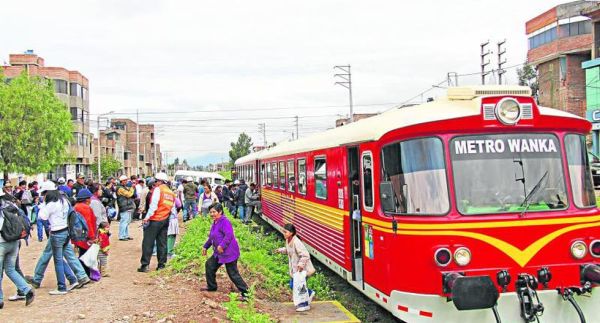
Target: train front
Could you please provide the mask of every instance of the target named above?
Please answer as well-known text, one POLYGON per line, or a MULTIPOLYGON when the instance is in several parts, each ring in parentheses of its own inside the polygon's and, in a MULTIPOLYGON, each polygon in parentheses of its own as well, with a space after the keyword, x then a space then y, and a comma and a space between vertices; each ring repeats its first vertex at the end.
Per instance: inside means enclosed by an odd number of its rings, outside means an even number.
MULTIPOLYGON (((440 122, 435 128, 444 143, 448 192, 453 205, 443 217, 432 217, 427 223, 395 224, 405 244, 411 246, 432 246, 429 252, 410 255, 416 258, 429 257, 434 281, 408 283, 433 286, 428 292, 435 292, 438 297, 424 297, 409 306, 424 309, 441 322, 487 322, 491 321, 522 322, 600 322, 600 243, 600 211, 597 206, 588 157, 586 137, 591 125, 585 120, 558 110, 538 107, 532 97, 501 94, 474 98, 480 105, 480 115, 464 118, 455 122, 440 122)), ((428 194, 421 184, 419 193, 410 194, 411 176, 406 174, 398 196, 406 209, 419 210, 415 205, 428 194)), ((399 301, 411 302, 410 297, 398 297, 399 301)), ((420 183, 438 181, 422 177, 420 183)), ((432 321, 425 316, 418 321, 432 321)), ((422 165, 432 162, 423 159, 422 165)))

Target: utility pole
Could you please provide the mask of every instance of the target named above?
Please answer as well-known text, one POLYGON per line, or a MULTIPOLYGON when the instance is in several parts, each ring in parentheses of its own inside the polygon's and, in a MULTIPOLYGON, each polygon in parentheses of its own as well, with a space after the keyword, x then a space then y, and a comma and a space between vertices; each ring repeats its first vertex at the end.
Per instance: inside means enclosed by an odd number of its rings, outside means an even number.
POLYGON ((263 137, 263 144, 265 148, 267 147, 266 132, 266 123, 260 123, 258 124, 259 128, 259 133, 262 133, 263 137))
POLYGON ((140 109, 136 110, 136 151, 137 157, 136 155, 137 167, 136 171, 134 175, 138 175, 140 171, 139 158, 140 160, 139 148, 140 140, 139 135, 140 137, 139 126, 139 110, 140 109))
POLYGON ((153 169, 153 175, 157 173, 158 171, 158 164, 157 149, 157 145, 156 141, 157 135, 155 131, 154 138, 154 143, 153 141, 154 148, 154 152, 153 169))
POLYGON ((100 120, 105 116, 114 113, 114 111, 110 111, 110 112, 102 114, 99 114, 97 118, 98 136, 98 147, 97 160, 98 166, 97 170, 98 176, 98 182, 101 182, 101 139, 100 124, 100 120))
POLYGON ((497 44, 498 50, 497 54, 498 58, 498 84, 502 85, 502 76, 507 72, 501 67, 508 62, 505 58, 503 61, 502 57, 506 52, 506 48, 502 48, 502 46, 506 43, 506 39, 502 40, 504 41, 499 41, 497 44))
POLYGON ((334 70, 338 69, 344 73, 340 73, 334 74, 334 78, 337 77, 341 78, 344 81, 335 82, 336 85, 341 85, 349 90, 349 98, 350 116, 349 121, 351 124, 354 120, 353 113, 353 104, 352 89, 351 72, 351 68, 350 64, 343 66, 334 66, 334 70))
POLYGON ((485 78, 490 72, 485 72, 486 66, 490 64, 490 61, 485 59, 487 55, 490 55, 491 53, 488 48, 487 52, 485 48, 489 44, 489 40, 485 42, 480 44, 481 50, 481 55, 480 53, 481 59, 481 84, 485 86, 485 78))
POLYGON ((296 132, 296 139, 299 139, 299 120, 298 116, 295 116, 295 120, 296 132))
POLYGON ((453 86, 458 86, 458 73, 456 72, 448 72, 447 75, 447 82, 448 87, 453 86), (454 78, 454 82, 452 82, 452 78, 454 78))

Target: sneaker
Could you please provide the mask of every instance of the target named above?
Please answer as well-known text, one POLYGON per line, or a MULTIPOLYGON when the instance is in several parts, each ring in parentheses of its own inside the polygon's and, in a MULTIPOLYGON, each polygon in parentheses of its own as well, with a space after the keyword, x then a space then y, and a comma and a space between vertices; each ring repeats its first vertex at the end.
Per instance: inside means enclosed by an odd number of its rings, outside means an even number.
POLYGON ((25 301, 26 301, 25 305, 28 306, 34 301, 34 293, 32 288, 25 296, 25 301))
POLYGON ((76 288, 80 288, 91 282, 91 279, 90 278, 86 276, 85 278, 79 280, 78 283, 78 287, 76 288))
POLYGON ((156 270, 158 271, 164 269, 165 269, 165 265, 164 264, 160 264, 158 265, 156 270))
POLYGON ((4 305, 4 304, 5 303, 0 301, 0 309, 3 309, 4 305))
POLYGON ((57 290, 53 290, 48 293, 51 295, 65 295, 69 292, 65 291, 57 290))
POLYGON ((312 303, 313 300, 316 294, 317 293, 313 291, 309 296, 309 304, 312 303))
POLYGON ((310 306, 308 305, 306 306, 297 307, 296 310, 298 312, 304 312, 310 310, 310 306))
POLYGON ((25 300, 26 298, 26 296, 24 295, 17 294, 12 296, 11 296, 7 299, 10 301, 14 301, 25 300))
POLYGON ((36 282, 32 276, 26 275, 24 277, 27 282, 35 288, 37 289, 40 288, 40 284, 36 282))
POLYGON ((125 239, 130 240, 135 240, 131 237, 128 237, 125 239))
POLYGON ((72 291, 72 290, 80 287, 79 281, 78 283, 77 281, 71 284, 67 287, 67 291, 72 291))
POLYGON ((149 272, 149 270, 148 266, 142 266, 136 270, 139 272, 145 273, 149 272))

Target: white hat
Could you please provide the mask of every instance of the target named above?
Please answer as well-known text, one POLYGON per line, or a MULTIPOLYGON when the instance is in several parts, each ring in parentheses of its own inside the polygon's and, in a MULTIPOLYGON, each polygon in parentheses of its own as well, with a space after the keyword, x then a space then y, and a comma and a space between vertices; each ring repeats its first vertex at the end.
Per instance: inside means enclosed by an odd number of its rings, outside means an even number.
POLYGON ((186 177, 186 181, 193 181, 193 178, 191 176, 187 176, 189 177, 186 177))
POLYGON ((235 185, 239 185, 240 183, 240 181, 239 180, 235 180, 234 183, 235 185))
POLYGON ((166 173, 162 172, 160 172, 155 175, 155 179, 158 180, 165 182, 168 181, 168 177, 166 173))
POLYGON ((39 193, 42 193, 46 191, 55 190, 57 189, 55 184, 53 182, 49 181, 44 181, 46 182, 42 182, 40 186, 39 193))
POLYGON ((64 177, 61 177, 57 180, 59 184, 64 184, 66 182, 64 177))
POLYGON ((128 180, 128 177, 125 175, 121 175, 119 178, 120 181, 127 180, 128 180))

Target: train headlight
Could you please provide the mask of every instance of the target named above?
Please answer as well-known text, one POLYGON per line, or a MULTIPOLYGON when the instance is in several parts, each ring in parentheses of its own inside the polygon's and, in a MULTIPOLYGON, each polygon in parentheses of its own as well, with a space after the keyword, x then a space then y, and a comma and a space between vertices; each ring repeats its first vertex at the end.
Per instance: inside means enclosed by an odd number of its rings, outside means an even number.
POLYGON ((448 265, 451 261, 452 259, 452 255, 449 249, 445 248, 440 248, 438 249, 437 249, 434 255, 434 259, 437 265, 440 266, 444 267, 448 265))
POLYGON ((589 249, 590 253, 593 257, 600 258, 600 240, 595 240, 591 242, 590 247, 589 249))
POLYGON ((461 266, 465 266, 469 264, 471 260, 471 253, 469 249, 465 247, 459 247, 454 253, 454 258, 457 265, 461 266))
POLYGON ((521 116, 521 106, 518 101, 512 98, 504 98, 498 102, 495 108, 495 112, 497 119, 501 122, 506 125, 514 125, 520 120, 521 116))
POLYGON ((585 256, 587 252, 587 248, 585 243, 582 241, 576 241, 572 243, 571 248, 571 253, 573 257, 577 259, 581 259, 585 256))

